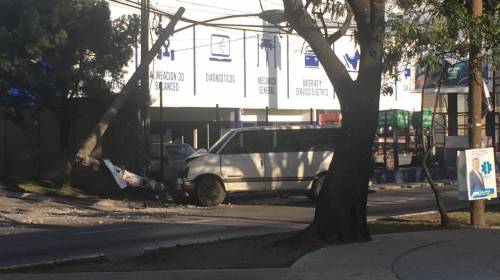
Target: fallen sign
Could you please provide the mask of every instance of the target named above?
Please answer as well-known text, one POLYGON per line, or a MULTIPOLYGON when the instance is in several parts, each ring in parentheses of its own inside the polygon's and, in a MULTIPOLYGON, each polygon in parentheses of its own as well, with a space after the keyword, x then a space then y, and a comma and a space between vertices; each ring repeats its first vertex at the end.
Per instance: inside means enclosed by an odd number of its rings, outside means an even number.
POLYGON ((162 183, 149 178, 143 177, 128 171, 119 167, 115 165, 108 159, 103 159, 104 164, 108 169, 115 180, 118 186, 122 189, 129 187, 140 187, 150 189, 157 193, 167 192, 166 186, 162 183))

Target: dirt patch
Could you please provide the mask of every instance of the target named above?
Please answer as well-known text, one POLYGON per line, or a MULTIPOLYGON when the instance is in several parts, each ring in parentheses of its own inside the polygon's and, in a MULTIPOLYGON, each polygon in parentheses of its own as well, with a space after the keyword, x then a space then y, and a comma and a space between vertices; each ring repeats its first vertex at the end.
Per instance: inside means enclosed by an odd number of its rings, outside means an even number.
POLYGON ((47 195, 61 197, 80 198, 84 198, 88 197, 83 191, 77 188, 60 188, 56 187, 53 183, 49 181, 39 180, 13 180, 6 182, 0 181, 0 190, 4 190, 18 192, 29 193, 33 194, 46 196, 47 195))

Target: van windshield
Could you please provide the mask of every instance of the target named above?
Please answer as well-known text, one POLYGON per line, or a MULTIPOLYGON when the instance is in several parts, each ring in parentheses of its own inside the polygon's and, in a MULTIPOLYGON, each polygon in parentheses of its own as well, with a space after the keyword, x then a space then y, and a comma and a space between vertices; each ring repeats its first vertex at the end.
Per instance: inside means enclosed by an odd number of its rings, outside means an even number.
MULTIPOLYGON (((189 156, 190 155, 196 151, 188 144, 164 144, 164 155, 173 160, 182 160, 189 156)), ((160 159, 160 143, 152 143, 150 147, 151 147, 151 158, 152 160, 156 160, 160 159)))
POLYGON ((235 132, 233 131, 229 131, 226 133, 210 148, 208 152, 214 154, 216 154, 222 147, 226 142, 229 138, 230 139, 235 132))

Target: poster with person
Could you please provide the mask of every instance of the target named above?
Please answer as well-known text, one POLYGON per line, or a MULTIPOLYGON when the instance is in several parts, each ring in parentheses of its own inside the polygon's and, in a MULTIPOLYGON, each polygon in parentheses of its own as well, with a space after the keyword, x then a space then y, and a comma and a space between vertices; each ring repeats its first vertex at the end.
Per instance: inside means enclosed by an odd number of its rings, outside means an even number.
POLYGON ((494 152, 493 148, 482 148, 480 149, 470 149, 465 151, 465 171, 462 166, 459 177, 460 178, 464 179, 467 187, 467 200, 490 199, 497 197, 495 168, 494 157, 494 152))

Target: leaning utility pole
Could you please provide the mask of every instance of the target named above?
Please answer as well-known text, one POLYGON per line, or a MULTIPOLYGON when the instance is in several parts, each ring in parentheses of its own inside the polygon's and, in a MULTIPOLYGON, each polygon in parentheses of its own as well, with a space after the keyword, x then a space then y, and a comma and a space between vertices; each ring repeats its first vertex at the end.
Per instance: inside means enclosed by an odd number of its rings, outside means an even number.
MULTIPOLYGON (((468 97, 469 119, 468 117, 469 127, 469 147, 472 149, 481 148, 482 122, 482 92, 483 88, 482 63, 481 42, 473 41, 470 35, 469 66, 470 72, 468 97)), ((477 228, 482 228, 486 227, 485 216, 485 205, 484 200, 474 200, 471 204, 471 211, 470 216, 472 225, 477 228)), ((482 8, 483 10, 482 0, 472 0, 471 7, 472 18, 477 18, 482 16, 482 8)))
POLYGON ((116 95, 111 105, 95 126, 93 130, 83 142, 75 156, 75 161, 81 165, 98 170, 100 164, 99 160, 93 157, 92 153, 98 142, 102 140, 104 134, 121 108, 132 94, 141 78, 141 74, 145 69, 149 69, 149 65, 153 60, 165 42, 174 32, 174 27, 180 19, 185 10, 182 6, 171 19, 167 27, 160 32, 157 40, 147 54, 145 60, 141 61, 139 66, 122 89, 120 93, 116 95))
MULTIPOLYGON (((145 164, 148 162, 150 150, 149 143, 150 122, 149 101, 150 103, 149 82, 149 67, 145 67, 141 73, 141 85, 140 89, 142 97, 138 99, 143 102, 138 108, 138 114, 139 122, 141 125, 141 132, 139 136, 139 146, 138 153, 139 165, 137 169, 142 176, 146 176, 145 164)), ((141 0, 141 34, 140 38, 141 42, 141 62, 146 61, 149 49, 149 29, 150 0, 141 0)))

